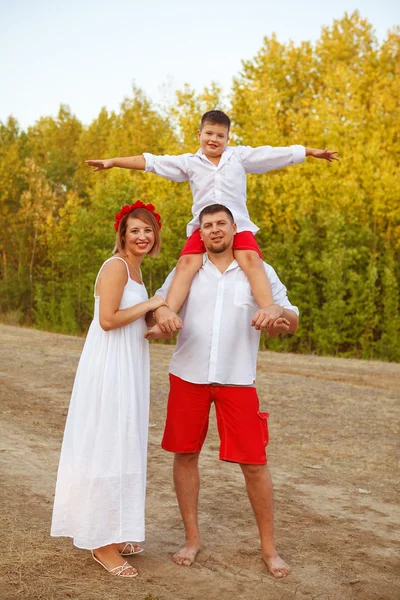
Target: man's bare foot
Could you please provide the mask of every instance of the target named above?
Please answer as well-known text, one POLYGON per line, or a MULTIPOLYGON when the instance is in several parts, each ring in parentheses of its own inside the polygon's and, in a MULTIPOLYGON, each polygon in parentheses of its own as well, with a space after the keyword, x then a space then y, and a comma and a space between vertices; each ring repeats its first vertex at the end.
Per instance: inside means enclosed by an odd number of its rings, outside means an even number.
POLYGON ((263 559, 266 564, 269 571, 274 577, 279 578, 283 578, 287 576, 290 572, 290 568, 283 560, 279 555, 272 557, 268 557, 263 556, 263 559))
POLYGON ((172 560, 177 564, 181 566, 189 566, 193 564, 200 549, 200 546, 186 546, 179 551, 173 555, 172 560))

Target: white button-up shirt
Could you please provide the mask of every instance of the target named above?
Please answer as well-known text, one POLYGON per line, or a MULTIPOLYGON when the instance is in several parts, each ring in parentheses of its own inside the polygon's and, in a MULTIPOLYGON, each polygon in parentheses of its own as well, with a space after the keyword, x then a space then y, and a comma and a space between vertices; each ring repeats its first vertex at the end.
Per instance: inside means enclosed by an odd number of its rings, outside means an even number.
MULTIPOLYGON (((258 309, 246 276, 234 259, 225 272, 221 273, 205 254, 202 268, 194 276, 188 296, 180 312, 183 322, 183 328, 179 333, 177 343, 170 365, 170 372, 184 380, 199 384, 216 383, 228 385, 254 385, 256 376, 256 365, 260 334, 251 324, 254 314, 258 309)), ((290 305, 286 289, 271 266, 264 263, 266 272, 271 284, 274 302, 287 309, 299 314, 298 307, 290 305)), ((174 269, 157 293, 165 298, 174 274, 174 269)))
POLYGON ((250 219, 246 204, 246 173, 260 174, 303 162, 305 158, 305 148, 299 144, 288 147, 279 147, 263 146, 255 148, 248 146, 227 147, 222 154, 218 166, 209 160, 200 149, 194 154, 189 153, 177 156, 156 156, 149 153, 143 153, 146 164, 145 171, 154 173, 165 178, 178 182, 189 181, 194 201, 192 208, 193 218, 187 226, 187 235, 190 236, 199 226, 199 214, 206 206, 217 203, 227 206, 233 214, 237 227, 238 232, 249 231, 255 234, 259 229, 250 219))

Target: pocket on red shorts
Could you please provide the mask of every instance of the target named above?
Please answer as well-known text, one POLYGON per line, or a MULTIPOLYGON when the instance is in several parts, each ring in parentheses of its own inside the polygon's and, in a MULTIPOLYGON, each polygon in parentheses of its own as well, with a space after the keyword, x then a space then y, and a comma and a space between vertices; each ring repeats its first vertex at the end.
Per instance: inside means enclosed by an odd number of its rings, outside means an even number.
POLYGON ((258 413, 257 413, 260 418, 260 423, 262 430, 263 437, 265 445, 267 445, 269 440, 268 422, 267 420, 269 416, 269 413, 265 412, 258 411, 258 413))

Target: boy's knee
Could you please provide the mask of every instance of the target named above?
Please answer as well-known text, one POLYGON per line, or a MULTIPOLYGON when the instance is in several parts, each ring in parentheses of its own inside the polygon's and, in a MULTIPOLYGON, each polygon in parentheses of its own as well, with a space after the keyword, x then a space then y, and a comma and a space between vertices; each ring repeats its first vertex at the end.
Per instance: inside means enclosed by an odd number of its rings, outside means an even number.
POLYGON ((175 268, 179 271, 185 270, 192 269, 198 270, 202 264, 203 258, 203 254, 188 254, 180 257, 175 268))
POLYGON ((255 251, 251 250, 235 250, 234 253, 236 259, 240 266, 245 265, 249 267, 257 267, 262 265, 262 261, 259 255, 255 251))

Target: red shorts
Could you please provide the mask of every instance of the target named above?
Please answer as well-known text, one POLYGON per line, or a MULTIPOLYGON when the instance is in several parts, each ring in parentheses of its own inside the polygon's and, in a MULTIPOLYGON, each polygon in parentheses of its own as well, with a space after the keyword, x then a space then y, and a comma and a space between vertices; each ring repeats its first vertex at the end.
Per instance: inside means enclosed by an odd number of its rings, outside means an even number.
POLYGON ((220 438, 220 459, 237 463, 248 464, 266 464, 266 446, 268 442, 268 426, 267 421, 268 413, 260 412, 258 396, 255 387, 239 387, 199 384, 188 382, 170 374, 170 390, 167 409, 167 416, 163 439, 161 444, 163 449, 175 453, 197 453, 201 451, 208 429, 209 413, 212 402, 215 402, 218 429, 220 438))
MULTIPOLYGON (((260 256, 261 260, 263 257, 256 240, 255 236, 250 232, 245 231, 237 233, 234 237, 233 250, 253 250, 260 256)), ((196 229, 187 240, 180 254, 180 256, 187 254, 192 254, 205 253, 206 251, 204 244, 200 236, 200 229, 196 229)))

